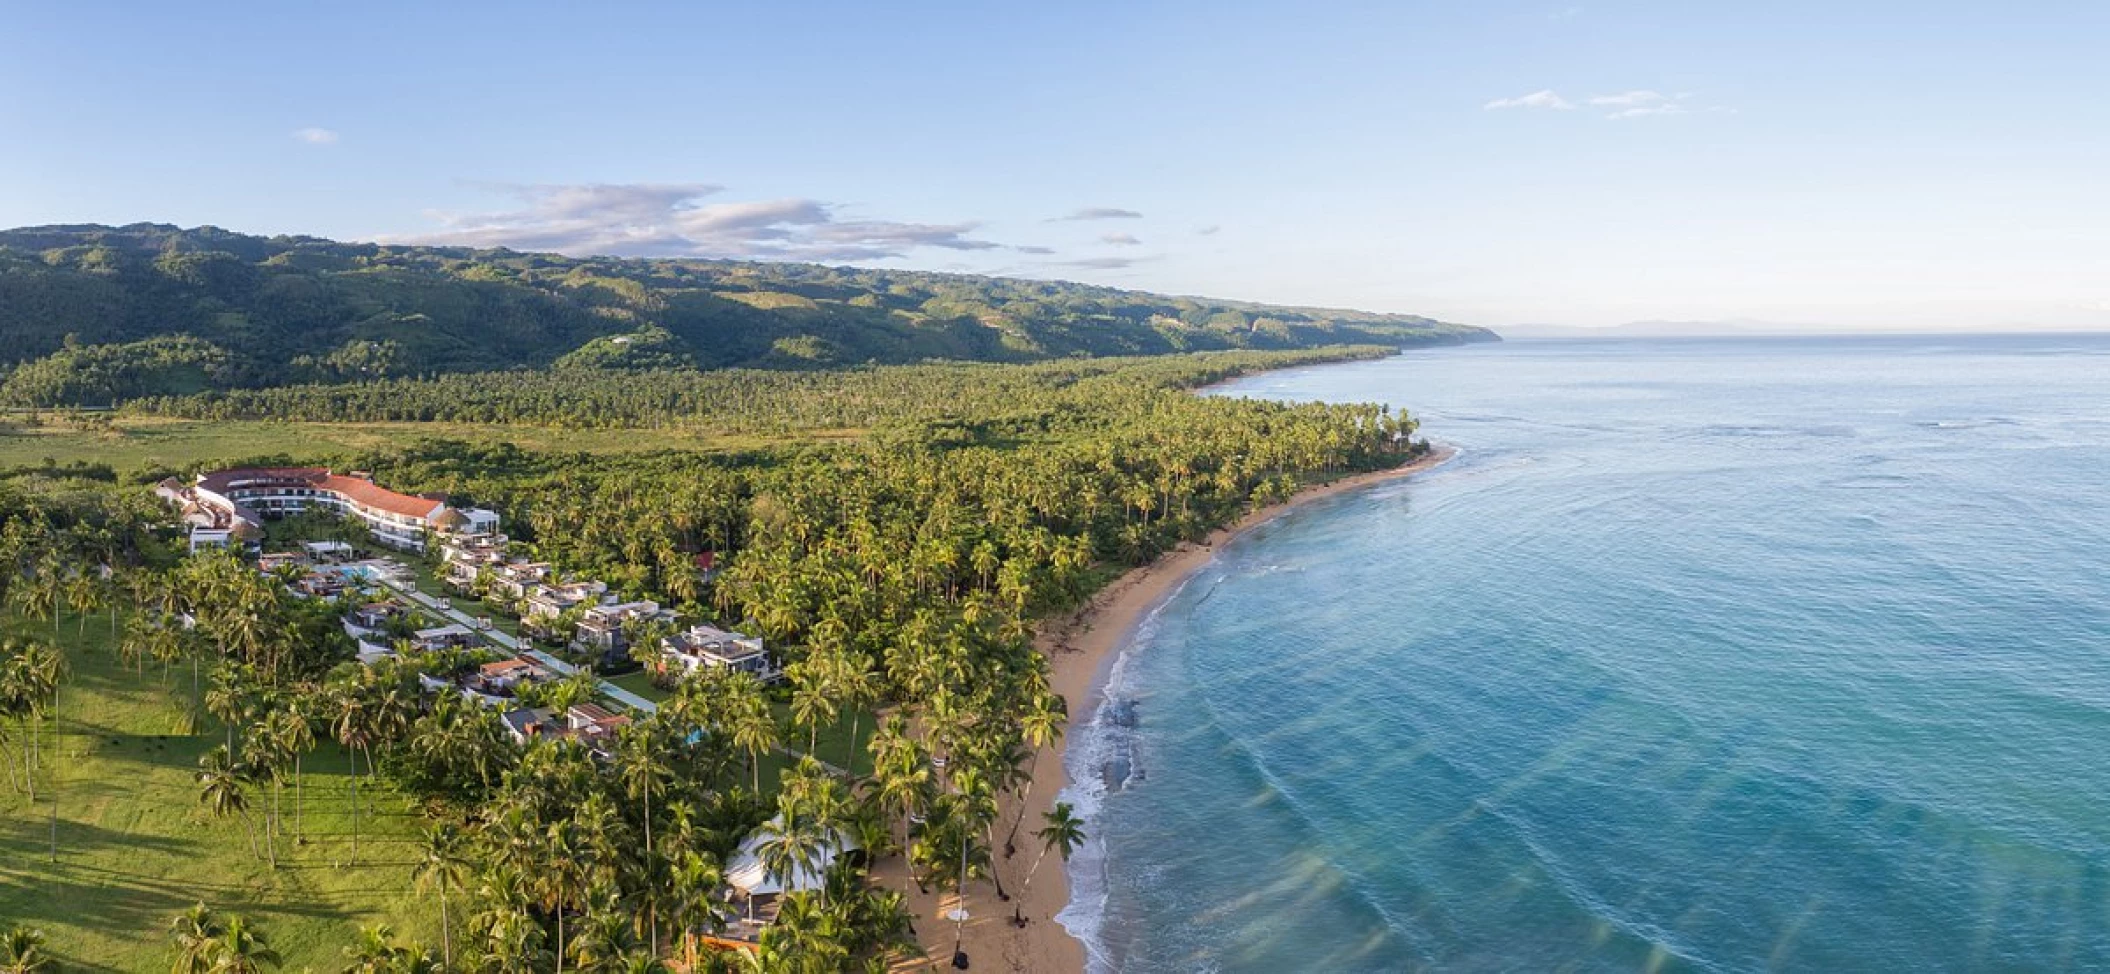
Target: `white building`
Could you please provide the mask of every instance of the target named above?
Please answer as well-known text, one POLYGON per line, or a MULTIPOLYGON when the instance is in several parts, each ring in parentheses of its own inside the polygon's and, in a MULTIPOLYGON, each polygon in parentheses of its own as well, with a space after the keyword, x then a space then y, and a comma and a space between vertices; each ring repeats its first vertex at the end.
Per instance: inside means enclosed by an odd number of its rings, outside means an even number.
POLYGON ((766 681, 776 679, 780 673, 760 637, 722 630, 712 626, 699 624, 661 641, 662 665, 670 669, 677 667, 684 673, 694 672, 703 667, 721 667, 750 673, 766 681))
POLYGON ((191 486, 165 480, 156 492, 183 507, 185 516, 209 528, 237 529, 240 524, 259 529, 263 517, 302 513, 314 508, 361 521, 380 543, 406 550, 423 550, 426 534, 459 532, 481 524, 480 530, 496 530, 497 514, 479 509, 457 510, 449 507, 444 495, 404 495, 378 486, 364 473, 338 474, 326 468, 238 468, 201 475, 191 486))

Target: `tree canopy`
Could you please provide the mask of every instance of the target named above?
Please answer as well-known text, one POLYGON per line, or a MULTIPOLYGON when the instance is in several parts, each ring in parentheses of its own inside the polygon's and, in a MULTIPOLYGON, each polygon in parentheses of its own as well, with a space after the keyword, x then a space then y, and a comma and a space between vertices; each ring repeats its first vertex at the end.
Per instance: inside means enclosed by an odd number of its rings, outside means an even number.
POLYGON ((1170 296, 1071 283, 923 272, 697 259, 578 258, 497 250, 341 243, 310 237, 257 237, 215 229, 138 224, 122 227, 54 226, 0 232, 0 362, 34 378, 0 388, 0 397, 19 405, 104 405, 107 399, 214 388, 364 380, 558 365, 571 369, 759 368, 796 370, 937 360, 1023 362, 1066 357, 1376 344, 1394 347, 1492 340, 1490 331, 1419 317, 1170 296), (127 382, 101 380, 111 357, 159 362, 175 347, 138 343, 175 337, 189 338, 181 369, 134 367, 127 382))

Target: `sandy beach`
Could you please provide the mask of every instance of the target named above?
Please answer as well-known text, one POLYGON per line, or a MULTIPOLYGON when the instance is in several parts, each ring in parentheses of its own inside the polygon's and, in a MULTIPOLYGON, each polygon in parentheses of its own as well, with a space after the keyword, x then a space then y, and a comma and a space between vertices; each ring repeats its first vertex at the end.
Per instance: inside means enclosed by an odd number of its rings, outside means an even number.
MULTIPOLYGON (((1214 532, 1201 543, 1187 543, 1120 577, 1073 613, 1044 622, 1036 643, 1050 658, 1052 688, 1066 699, 1072 721, 1087 718, 1097 707, 1099 689, 1115 651, 1124 644, 1145 616, 1189 577, 1211 562, 1217 547, 1300 506, 1322 499, 1420 473, 1450 459, 1456 450, 1439 444, 1429 453, 1401 467, 1355 475, 1306 488, 1284 502, 1250 512, 1237 523, 1214 532)), ((1011 902, 998 902, 992 887, 979 883, 970 886, 967 921, 961 943, 973 970, 1068 974, 1085 969, 1085 949, 1054 917, 1070 901, 1066 872, 1054 857, 1043 863, 1024 897, 1016 896, 1039 849, 1031 831, 1070 779, 1064 764, 1064 738, 1037 755, 1032 786, 1026 791, 1027 821, 1018 833, 1015 855, 1007 860, 998 848, 995 867, 1011 902), (1011 923, 1013 908, 1021 908, 1030 922, 1021 929, 1011 923)), ((951 896, 920 895, 910 886, 910 904, 931 963, 943 970, 954 946, 954 923, 944 918, 953 905, 951 896)), ((877 882, 899 884, 900 860, 896 857, 877 873, 877 882)), ((1006 800, 1001 815, 1006 830, 1018 813, 1017 802, 1006 800)), ((921 960, 907 969, 925 969, 921 960)))

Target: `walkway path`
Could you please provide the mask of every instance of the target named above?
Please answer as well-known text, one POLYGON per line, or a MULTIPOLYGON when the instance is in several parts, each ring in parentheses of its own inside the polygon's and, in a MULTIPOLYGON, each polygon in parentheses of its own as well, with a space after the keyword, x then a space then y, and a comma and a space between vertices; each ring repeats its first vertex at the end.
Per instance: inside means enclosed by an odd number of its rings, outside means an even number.
MULTIPOLYGON (((498 647, 529 658, 563 676, 570 677, 578 668, 549 653, 535 648, 528 642, 505 633, 454 607, 448 602, 418 590, 411 584, 378 572, 372 577, 379 583, 442 619, 462 625, 498 647)), ((631 709, 650 715, 658 710, 657 704, 605 680, 601 680, 598 687, 603 695, 631 709)))
MULTIPOLYGON (((388 574, 376 572, 371 578, 429 612, 444 619, 464 626, 502 649, 530 658, 560 675, 568 677, 577 671, 577 667, 533 646, 529 643, 487 625, 481 620, 453 607, 450 602, 430 595, 388 574)), ((602 695, 624 706, 645 714, 656 713, 659 708, 654 702, 605 680, 599 680, 599 688, 602 695)), ((846 780, 852 777, 847 770, 815 757, 816 761, 829 773, 846 780)), ((774 752, 795 760, 809 755, 779 745, 774 752)))

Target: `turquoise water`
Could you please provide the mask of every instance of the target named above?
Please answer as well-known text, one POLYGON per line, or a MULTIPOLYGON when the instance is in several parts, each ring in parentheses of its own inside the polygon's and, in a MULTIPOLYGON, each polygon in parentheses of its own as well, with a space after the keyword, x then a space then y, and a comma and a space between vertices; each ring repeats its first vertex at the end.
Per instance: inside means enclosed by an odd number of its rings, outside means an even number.
POLYGON ((1430 475, 1311 506, 1239 540, 1159 610, 1113 667, 1104 710, 1074 736, 1071 795, 1089 811, 1095 840, 1072 865, 1075 899, 1063 920, 1086 938, 1099 971, 1665 970, 1947 971, 2110 969, 2110 386, 2110 338, 2056 338, 1507 343, 1257 377, 1225 390, 1236 395, 1396 402, 1463 455, 1430 475))

